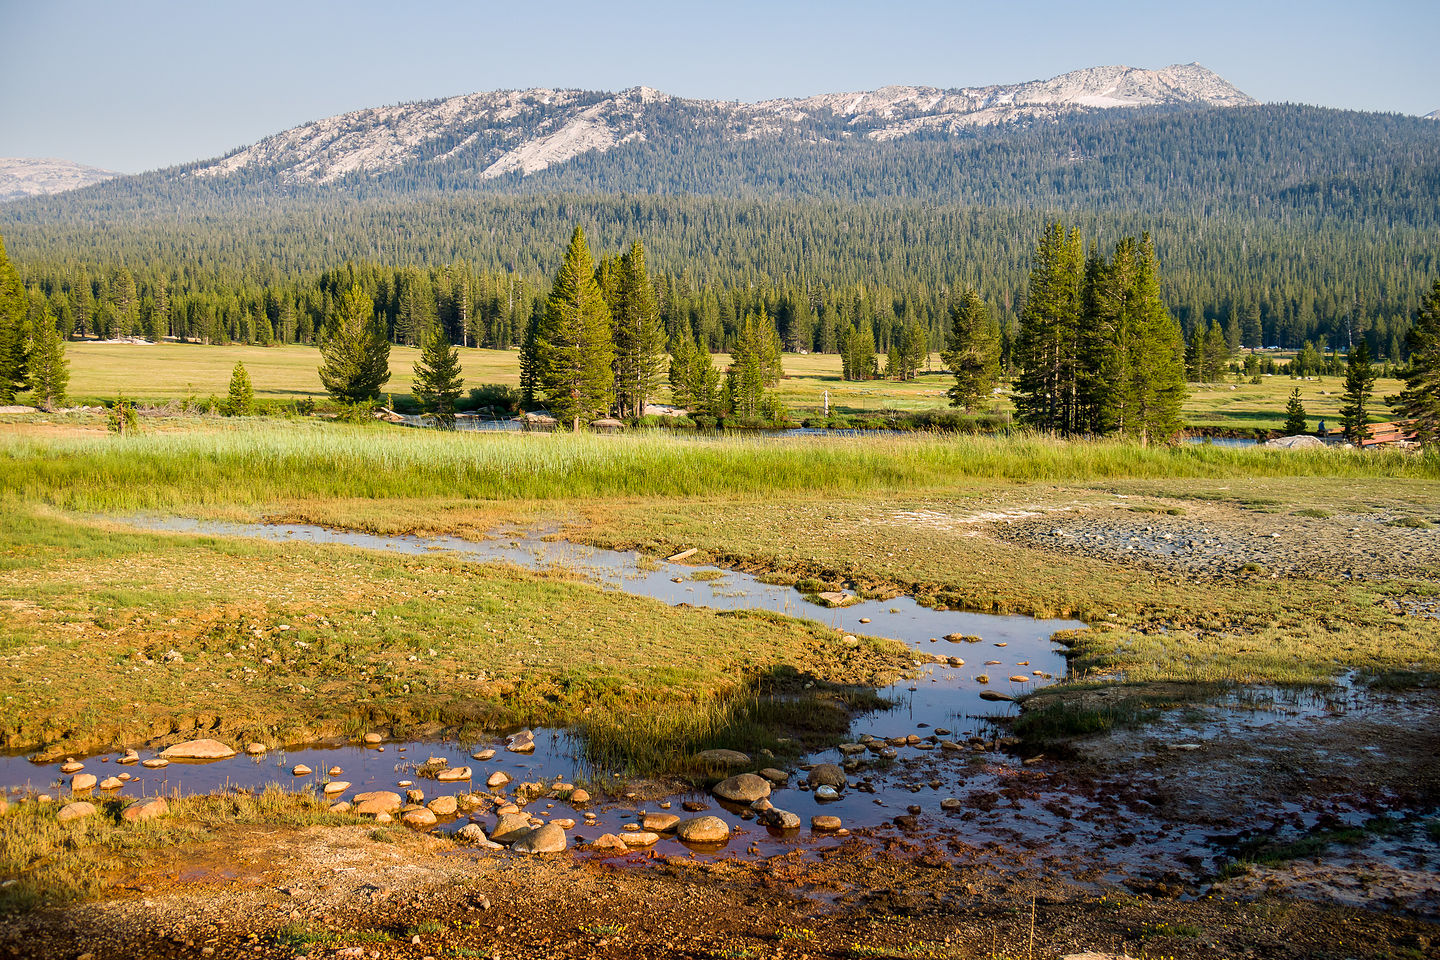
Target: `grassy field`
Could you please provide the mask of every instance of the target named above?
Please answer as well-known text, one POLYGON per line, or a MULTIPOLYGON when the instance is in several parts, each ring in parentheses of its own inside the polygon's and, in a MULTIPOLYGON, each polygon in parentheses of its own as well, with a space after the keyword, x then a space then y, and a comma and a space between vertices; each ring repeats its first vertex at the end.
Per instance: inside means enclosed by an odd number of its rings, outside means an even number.
MULTIPOLYGON (((259 398, 276 400, 325 399, 317 371, 319 356, 313 347, 200 346, 168 343, 156 345, 81 342, 69 344, 72 395, 78 399, 107 400, 122 392, 135 399, 159 401, 224 397, 234 362, 244 361, 259 398)), ((874 414, 884 410, 921 411, 947 408, 945 392, 950 384, 939 355, 931 355, 931 371, 906 384, 883 380, 858 383, 841 380, 839 356, 822 354, 784 356, 785 376, 776 391, 795 417, 818 415, 828 394, 831 411, 848 415, 874 414)), ((1183 413, 1190 426, 1228 430, 1278 429, 1283 425, 1286 400, 1292 388, 1299 386, 1313 429, 1321 418, 1336 426, 1343 378, 1295 381, 1286 376, 1270 376, 1257 383, 1193 385, 1183 413)), ((461 360, 467 387, 489 384, 519 385, 517 352, 461 348, 461 360)), ((385 389, 398 397, 409 395, 418 349, 391 347, 392 378, 385 389)), ((1379 399, 1399 392, 1399 381, 1378 380, 1374 394, 1379 399)), ((997 398, 996 412, 1012 410, 1008 397, 997 398)), ((1373 420, 1388 420, 1389 414, 1378 401, 1373 420)), ((719 354, 715 361, 722 369, 728 358, 719 354)))

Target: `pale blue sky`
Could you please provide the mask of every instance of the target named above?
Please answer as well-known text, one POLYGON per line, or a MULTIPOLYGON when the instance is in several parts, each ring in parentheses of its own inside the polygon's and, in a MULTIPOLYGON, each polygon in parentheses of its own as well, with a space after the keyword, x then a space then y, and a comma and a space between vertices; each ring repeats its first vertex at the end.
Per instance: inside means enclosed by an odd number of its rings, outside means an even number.
POLYGON ((1374 0, 1367 2, 1278 3, 1262 0, 1179 3, 1022 1, 1010 3, 848 2, 589 3, 553 2, 346 2, 175 0, 0 0, 0 156, 52 156, 128 172, 211 157, 292 125, 357 108, 492 89, 546 86, 613 90, 644 83, 683 96, 749 100, 912 83, 951 87, 1041 79, 1084 66, 1118 63, 1147 67, 1199 61, 1258 99, 1410 113, 1440 109, 1440 1, 1374 0))

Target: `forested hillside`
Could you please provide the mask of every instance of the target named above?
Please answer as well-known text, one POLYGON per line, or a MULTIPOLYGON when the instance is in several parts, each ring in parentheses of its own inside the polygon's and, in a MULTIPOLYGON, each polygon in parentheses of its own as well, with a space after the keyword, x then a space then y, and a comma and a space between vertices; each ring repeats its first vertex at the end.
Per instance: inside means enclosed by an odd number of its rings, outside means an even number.
POLYGON ((1211 319, 1228 328, 1234 344, 1344 349, 1362 334, 1379 357, 1397 357, 1413 306, 1440 269, 1440 126, 1422 119, 1291 106, 1122 110, 889 140, 848 137, 839 119, 814 118, 783 137, 737 140, 695 124, 682 101, 648 112, 645 137, 535 173, 483 179, 463 146, 442 141, 426 149, 455 152, 443 163, 412 162, 378 175, 353 174, 324 185, 285 184, 264 168, 245 168, 228 176, 195 177, 199 165, 116 180, 73 193, 0 205, 0 231, 26 283, 50 299, 63 324, 118 333, 154 327, 157 304, 169 333, 212 339, 257 339, 261 315, 277 339, 305 338, 324 309, 329 273, 354 261, 400 340, 413 328, 408 311, 455 315, 453 286, 460 281, 476 309, 449 324, 457 339, 511 345, 574 223, 583 223, 597 251, 615 252, 631 238, 644 238, 668 328, 686 325, 717 349, 732 344, 745 313, 765 307, 793 348, 832 350, 848 324, 870 321, 883 351, 907 321, 923 324, 938 344, 956 284, 975 286, 1008 329, 1014 324, 1034 242, 1048 220, 1061 215, 1103 250, 1122 236, 1150 231, 1163 269, 1165 300, 1187 333, 1211 319))

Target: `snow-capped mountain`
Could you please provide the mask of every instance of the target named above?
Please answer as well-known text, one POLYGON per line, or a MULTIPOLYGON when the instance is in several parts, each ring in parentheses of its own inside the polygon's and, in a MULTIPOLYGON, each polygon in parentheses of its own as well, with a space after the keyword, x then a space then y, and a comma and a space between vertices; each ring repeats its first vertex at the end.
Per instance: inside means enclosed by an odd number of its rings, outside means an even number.
POLYGON ((1424 116, 1425 119, 1429 119, 1440 120, 1440 108, 1425 115, 1424 116))
POLYGON ((31 196, 64 192, 97 183, 118 176, 114 172, 59 159, 0 158, 0 202, 31 196))
POLYGON ((1121 66, 1087 68, 1042 81, 950 90, 911 86, 889 86, 873 91, 771 100, 751 104, 678 98, 643 86, 613 94, 549 89, 478 93, 438 100, 355 111, 292 128, 193 169, 196 176, 213 177, 263 167, 285 183, 327 183, 351 173, 378 174, 407 163, 462 163, 488 179, 514 172, 530 174, 591 151, 606 151, 625 143, 678 135, 676 130, 695 129, 736 141, 801 133, 817 138, 864 137, 882 141, 927 132, 955 133, 967 127, 1059 118, 1065 114, 1110 108, 1185 105, 1224 107, 1251 105, 1256 102, 1205 67, 1193 64, 1147 70, 1121 66))

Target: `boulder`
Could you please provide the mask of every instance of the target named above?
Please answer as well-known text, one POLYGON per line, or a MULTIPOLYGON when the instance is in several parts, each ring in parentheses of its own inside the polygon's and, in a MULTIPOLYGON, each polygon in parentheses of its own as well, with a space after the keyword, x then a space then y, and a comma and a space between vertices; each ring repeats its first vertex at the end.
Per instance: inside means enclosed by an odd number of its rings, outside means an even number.
POLYGON ((1014 697, 997 691, 989 690, 980 691, 979 697, 983 700, 995 702, 1014 702, 1014 697))
POLYGON ((97 785, 98 779, 94 774, 80 773, 73 776, 70 784, 72 792, 92 789, 97 785))
POLYGON ((351 788, 351 782, 340 780, 336 780, 325 783, 323 787, 323 793, 327 796, 337 795, 351 788))
POLYGON ((458 809, 458 802, 454 796, 442 796, 434 799, 427 805, 429 810, 437 816, 451 816, 455 815, 458 809))
POLYGON ((745 773, 728 778, 715 785, 712 792, 718 797, 732 802, 748 804, 769 796, 772 789, 770 782, 754 774, 745 773))
POLYGON ((139 754, 133 749, 128 749, 121 757, 117 758, 117 762, 123 764, 133 764, 139 761, 139 754))
POLYGON ((489 761, 495 756, 496 752, 493 748, 485 748, 472 753, 472 759, 479 761, 489 761))
POLYGON ((1323 448, 1324 444, 1319 438, 1309 435, 1293 435, 1267 441, 1264 446, 1272 448, 1287 449, 1323 448))
POLYGON ((293 767, 291 772, 293 776, 307 776, 313 773, 311 768, 304 764, 298 764, 293 767))
POLYGON ((752 761, 748 755, 738 751, 726 749, 712 749, 703 751, 697 755, 697 759, 706 763, 727 767, 738 767, 747 765, 752 761))
POLYGON ((570 792, 568 799, 571 804, 587 804, 591 799, 590 793, 582 788, 577 788, 570 792))
POLYGON ((479 847, 483 849, 503 849, 502 845, 495 843, 486 837, 483 829, 479 824, 471 823, 457 831, 455 835, 457 841, 467 845, 479 847))
POLYGON ((811 818, 811 826, 813 831, 820 832, 832 832, 840 830, 842 826, 842 822, 839 817, 827 815, 816 815, 811 818))
POLYGON ((84 764, 73 760, 69 760, 60 767, 61 772, 68 775, 76 773, 84 769, 84 764))
POLYGON ((675 826, 676 837, 682 841, 703 844, 724 843, 730 838, 730 826, 718 816, 701 816, 681 821, 675 826))
POLYGON ((676 815, 663 813, 649 813, 644 816, 641 822, 643 830, 663 833, 672 830, 681 819, 676 815))
POLYGON ((152 769, 162 768, 168 766, 170 762, 168 759, 157 757, 147 759, 141 762, 142 766, 152 769))
POLYGON ((853 595, 842 591, 826 591, 818 594, 818 598, 828 606, 833 607, 837 607, 846 605, 854 599, 853 595))
POLYGON ((552 823, 534 829, 515 840, 511 847, 513 852, 531 855, 559 853, 567 849, 568 842, 564 829, 552 823))
POLYGON ((776 784, 783 784, 788 780, 789 774, 785 771, 772 767, 760 770, 759 775, 776 784))
POLYGON ((126 781, 118 777, 109 777, 99 782, 99 788, 103 790, 113 790, 122 788, 126 781))
POLYGON ((525 729, 507 738, 506 747, 510 752, 523 753, 532 753, 535 748, 535 739, 532 731, 525 729))
POLYGON ((183 742, 167 748, 161 752, 160 757, 168 759, 207 760, 224 759, 235 756, 236 750, 214 739, 205 738, 183 742))
POLYGON ((496 771, 489 776, 486 781, 486 785, 492 789, 497 789, 503 787, 511 781, 511 776, 502 771, 496 771))
POLYGON ((160 797, 152 797, 138 800, 130 804, 122 810, 121 815, 122 819, 130 823, 140 822, 152 819, 168 814, 169 810, 166 800, 160 797))
POLYGON ((833 764, 826 763, 817 765, 811 769, 807 777, 807 785, 812 789, 822 786, 828 786, 838 788, 844 788, 847 784, 846 776, 841 768, 833 764))
POLYGON ((85 818, 95 814, 97 809, 92 803, 77 800, 62 807, 57 814, 57 821, 62 823, 85 818))
POLYGON ((441 771, 435 776, 437 780, 443 782, 450 782, 467 781, 471 779, 472 772, 469 766, 454 768, 448 768, 441 771))
POLYGON ((380 733, 374 732, 364 734, 363 741, 366 745, 378 745, 384 742, 384 737, 380 733))
POLYGON ((398 811, 403 803, 399 794, 389 791, 374 791, 357 794, 353 797, 353 811, 357 814, 366 816, 391 815, 398 811))
POLYGON ((350 812, 352 808, 352 803, 342 800, 331 804, 328 809, 330 813, 335 814, 350 812))
POLYGON ((657 833, 648 831, 635 831, 622 834, 622 840, 629 847, 647 847, 652 846, 660 840, 660 836, 657 833))
POLYGON ((511 844, 527 834, 533 829, 529 817, 523 814, 513 813, 499 816, 496 826, 490 833, 490 837, 493 841, 504 844, 511 844))

